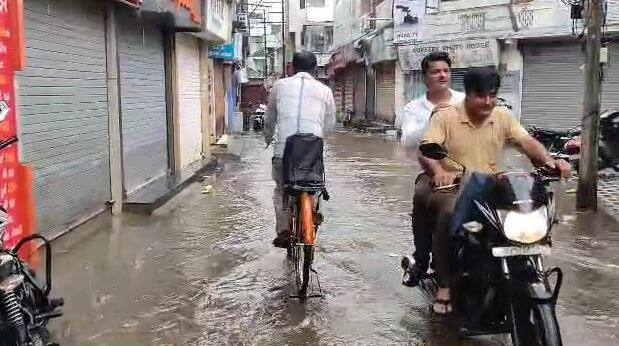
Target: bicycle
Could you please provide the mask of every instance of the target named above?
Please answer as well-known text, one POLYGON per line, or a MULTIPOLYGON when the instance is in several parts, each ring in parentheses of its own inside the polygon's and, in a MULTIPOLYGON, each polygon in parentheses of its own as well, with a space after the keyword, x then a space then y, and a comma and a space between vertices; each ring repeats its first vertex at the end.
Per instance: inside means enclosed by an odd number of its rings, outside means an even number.
POLYGON ((329 200, 328 192, 322 184, 312 186, 303 186, 293 185, 288 188, 288 198, 292 199, 291 207, 292 205, 291 235, 291 240, 287 252, 289 260, 294 264, 295 282, 297 289, 297 294, 290 297, 305 299, 305 298, 322 297, 322 291, 316 270, 313 267, 314 256, 316 241, 316 235, 319 227, 323 221, 322 215, 319 211, 320 207, 320 199, 329 200), (316 279, 318 287, 318 294, 307 294, 308 287, 310 286, 312 273, 316 275, 316 279))

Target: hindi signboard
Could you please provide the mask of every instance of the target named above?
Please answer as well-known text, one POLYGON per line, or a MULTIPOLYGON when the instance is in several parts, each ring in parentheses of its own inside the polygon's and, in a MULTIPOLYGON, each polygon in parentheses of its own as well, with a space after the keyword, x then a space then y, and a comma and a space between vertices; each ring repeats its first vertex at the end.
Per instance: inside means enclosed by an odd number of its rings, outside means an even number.
POLYGON ((435 51, 443 51, 447 52, 452 60, 452 68, 462 68, 488 66, 494 65, 498 67, 499 59, 498 42, 494 39, 481 39, 479 40, 465 40, 456 42, 452 41, 446 42, 435 42, 419 44, 414 44, 398 47, 398 56, 403 70, 411 71, 421 69, 421 60, 428 54, 435 51))
POLYGON ((423 32, 426 0, 393 0, 394 7, 393 11, 394 15, 394 37, 393 41, 395 44, 408 43, 419 41, 423 39, 423 32))
POLYGON ((0 4, 0 105, 0 113, 2 117, 0 121, 0 143, 4 144, 13 143, 0 150, 0 204, 8 213, 8 220, 3 237, 5 247, 12 248, 24 236, 34 232, 34 199, 32 191, 32 181, 33 175, 31 169, 19 162, 19 146, 15 143, 17 136, 17 107, 14 84, 14 72, 23 68, 25 55, 23 37, 23 0, 2 0, 0 4))

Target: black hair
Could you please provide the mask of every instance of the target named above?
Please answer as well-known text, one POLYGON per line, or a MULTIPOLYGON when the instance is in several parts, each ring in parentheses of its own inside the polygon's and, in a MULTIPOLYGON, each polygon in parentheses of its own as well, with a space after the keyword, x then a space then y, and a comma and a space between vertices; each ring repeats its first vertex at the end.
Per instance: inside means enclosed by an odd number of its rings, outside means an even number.
POLYGON ((298 52, 293 55, 293 59, 292 64, 296 72, 313 72, 317 65, 317 60, 315 54, 311 52, 307 51, 301 51, 303 52, 298 52))
POLYGON ((432 52, 427 55, 422 59, 421 66, 422 71, 424 75, 425 75, 430 63, 433 62, 442 61, 446 62, 449 66, 451 69, 452 62, 447 52, 441 51, 435 51, 437 52, 432 52))
POLYGON ((464 86, 466 94, 469 95, 472 93, 484 93, 488 92, 497 93, 501 83, 498 71, 492 67, 480 67, 478 68, 472 68, 464 75, 464 86))

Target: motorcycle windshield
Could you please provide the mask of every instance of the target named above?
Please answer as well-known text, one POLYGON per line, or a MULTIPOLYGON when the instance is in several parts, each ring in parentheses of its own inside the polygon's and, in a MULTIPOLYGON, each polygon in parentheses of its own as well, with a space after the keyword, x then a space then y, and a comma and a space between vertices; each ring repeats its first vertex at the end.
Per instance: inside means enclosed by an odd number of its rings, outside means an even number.
POLYGON ((506 210, 516 210, 524 212, 529 212, 539 208, 545 204, 547 200, 547 191, 542 181, 529 173, 523 172, 506 172, 496 176, 492 185, 487 191, 486 200, 497 209, 506 210))

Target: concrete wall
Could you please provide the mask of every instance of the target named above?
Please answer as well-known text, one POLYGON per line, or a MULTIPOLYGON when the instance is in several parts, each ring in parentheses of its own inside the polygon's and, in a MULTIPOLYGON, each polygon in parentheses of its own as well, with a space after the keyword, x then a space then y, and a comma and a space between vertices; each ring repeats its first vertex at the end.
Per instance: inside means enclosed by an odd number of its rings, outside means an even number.
POLYGON ((335 10, 334 17, 335 21, 334 30, 334 48, 337 48, 350 42, 362 35, 362 26, 360 1, 356 0, 340 0, 335 6, 335 10))
POLYGON ((325 0, 325 6, 313 8, 307 7, 304 9, 300 9, 300 0, 288 0, 289 28, 289 32, 295 32, 295 39, 294 46, 297 51, 301 49, 303 29, 305 25, 320 25, 322 24, 332 26, 334 18, 335 0, 325 0))

